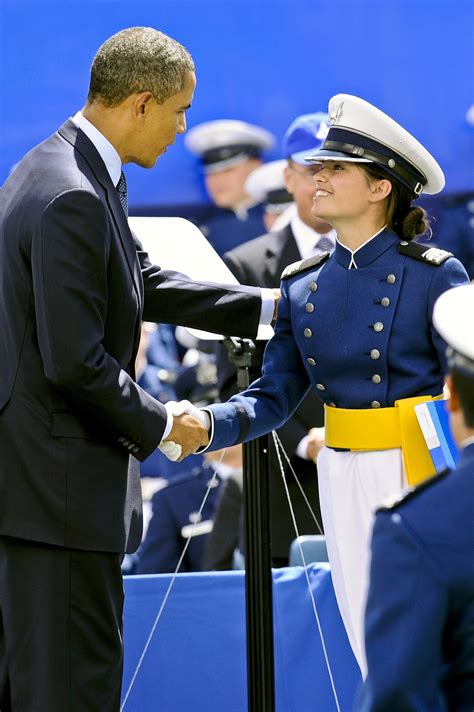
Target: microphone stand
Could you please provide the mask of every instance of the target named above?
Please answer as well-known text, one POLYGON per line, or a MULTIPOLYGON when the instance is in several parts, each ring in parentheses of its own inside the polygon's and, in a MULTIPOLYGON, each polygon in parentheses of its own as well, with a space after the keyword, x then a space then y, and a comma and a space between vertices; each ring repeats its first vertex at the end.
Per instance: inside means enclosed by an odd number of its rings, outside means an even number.
MULTIPOLYGON (((243 445, 243 477, 245 569, 247 657, 248 712, 274 712, 275 706, 273 619, 271 553, 269 454, 269 435, 264 435, 243 445)), ((255 344, 249 339, 230 337, 223 340, 228 351, 229 359, 236 367, 239 392, 245 390, 249 384, 249 369, 252 364, 252 357, 255 353, 255 344)))

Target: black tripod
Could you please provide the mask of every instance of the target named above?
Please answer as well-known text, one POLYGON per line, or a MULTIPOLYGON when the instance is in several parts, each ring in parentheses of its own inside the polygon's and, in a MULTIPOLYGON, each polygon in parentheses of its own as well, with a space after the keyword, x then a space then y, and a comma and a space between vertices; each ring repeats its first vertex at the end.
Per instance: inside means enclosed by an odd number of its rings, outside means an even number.
MULTIPOLYGON (((247 647, 248 698, 248 712, 274 712, 275 708, 273 621, 271 555, 269 456, 269 435, 264 435, 243 445, 243 457, 244 483, 243 489, 244 507, 244 524, 246 612, 247 647)), ((237 382, 239 391, 245 390, 249 384, 249 371, 255 351, 255 345, 251 340, 232 337, 224 339, 224 344, 228 350, 230 362, 237 368, 237 382)))

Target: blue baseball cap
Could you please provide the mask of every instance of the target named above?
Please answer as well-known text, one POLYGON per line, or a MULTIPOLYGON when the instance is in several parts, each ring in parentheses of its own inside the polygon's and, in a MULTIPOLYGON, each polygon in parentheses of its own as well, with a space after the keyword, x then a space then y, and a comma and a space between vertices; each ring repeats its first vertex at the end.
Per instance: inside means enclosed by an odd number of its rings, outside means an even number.
POLYGON ((294 120, 287 130, 283 139, 282 147, 285 158, 290 159, 300 165, 308 165, 305 159, 314 155, 316 151, 320 148, 326 137, 329 128, 328 121, 329 117, 327 113, 321 112, 316 113, 301 115, 294 120))

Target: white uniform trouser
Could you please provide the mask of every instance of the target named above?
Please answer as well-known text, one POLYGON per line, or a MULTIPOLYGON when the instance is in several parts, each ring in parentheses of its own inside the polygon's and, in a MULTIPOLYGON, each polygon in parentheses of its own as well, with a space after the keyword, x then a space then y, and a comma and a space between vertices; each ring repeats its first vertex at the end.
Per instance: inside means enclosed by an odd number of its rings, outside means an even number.
POLYGON ((364 618, 370 567, 370 544, 375 510, 401 493, 406 484, 401 450, 358 452, 335 451, 325 447, 320 452, 317 462, 319 481, 319 496, 334 589, 342 619, 353 651, 364 677, 366 676, 366 664, 364 638, 364 618))

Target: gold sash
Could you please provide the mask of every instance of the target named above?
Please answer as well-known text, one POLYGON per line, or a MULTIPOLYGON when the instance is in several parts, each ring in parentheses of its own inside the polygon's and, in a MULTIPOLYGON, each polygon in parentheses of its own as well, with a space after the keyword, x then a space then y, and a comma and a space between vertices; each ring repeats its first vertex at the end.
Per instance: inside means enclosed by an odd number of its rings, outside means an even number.
POLYGON ((442 399, 442 395, 433 397, 425 396, 397 400, 394 407, 372 409, 343 409, 325 405, 325 441, 327 446, 358 451, 371 451, 401 448, 408 484, 411 486, 416 485, 435 474, 435 469, 415 413, 414 406, 427 401, 442 399))

